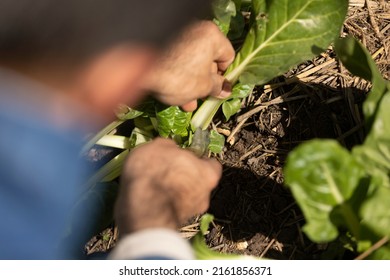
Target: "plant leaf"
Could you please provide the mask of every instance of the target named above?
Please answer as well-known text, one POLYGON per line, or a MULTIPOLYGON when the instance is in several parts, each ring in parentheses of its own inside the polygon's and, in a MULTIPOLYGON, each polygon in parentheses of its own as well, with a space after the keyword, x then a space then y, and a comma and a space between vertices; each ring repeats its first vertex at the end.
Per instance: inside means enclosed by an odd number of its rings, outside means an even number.
POLYGON ((370 54, 363 45, 354 38, 349 36, 349 37, 336 40, 335 45, 336 53, 343 64, 352 74, 363 78, 372 83, 372 87, 370 92, 363 105, 363 110, 364 112, 366 125, 370 129, 375 117, 379 103, 386 91, 388 91, 387 86, 388 83, 384 80, 380 72, 370 54))
POLYGON ((177 106, 172 106, 170 107, 157 105, 157 111, 156 115, 157 121, 157 128, 158 132, 161 136, 166 138, 174 135, 184 137, 188 135, 188 129, 191 119, 192 113, 183 111, 177 106))
POLYGON ((369 228, 379 236, 390 236, 390 212, 388 209, 390 198, 390 188, 381 186, 377 186, 379 187, 374 191, 372 195, 368 196, 363 204, 361 210, 362 222, 369 228))
POLYGON ((356 147, 352 151, 355 158, 364 166, 367 173, 381 181, 381 185, 384 186, 390 187, 390 180, 389 176, 390 172, 390 122, 388 121, 390 118, 390 112, 389 108, 390 104, 390 92, 387 92, 383 97, 379 104, 377 106, 377 112, 371 129, 365 140, 364 144, 356 147))
POLYGON ((210 142, 208 147, 211 152, 216 153, 221 153, 223 149, 225 142, 225 137, 214 130, 211 130, 210 135, 210 142))
POLYGON ((237 83, 233 88, 232 91, 230 98, 238 98, 242 99, 245 98, 251 94, 254 88, 254 85, 237 83))
POLYGON ((361 180, 364 175, 364 171, 347 150, 343 149, 335 140, 312 140, 299 146, 289 154, 285 168, 285 182, 290 187, 295 198, 299 204, 305 216, 307 223, 303 229, 310 239, 316 242, 328 242, 334 240, 338 235, 337 226, 333 220, 335 214, 337 211, 337 218, 342 220, 351 232, 358 237, 359 229, 359 220, 348 200, 351 199, 361 180))
POLYGON ((348 6, 348 0, 281 0, 275 1, 253 0, 252 25, 241 50, 227 72, 226 78, 234 83, 238 79, 245 84, 264 84, 274 77, 284 73, 292 67, 314 56, 327 47, 337 37, 345 18, 348 6))
POLYGON ((232 115, 236 114, 240 109, 241 108, 242 100, 237 98, 236 98, 225 101, 222 105, 222 110, 224 115, 226 119, 226 121, 228 121, 232 115))
POLYGON ((223 34, 224 32, 225 36, 229 31, 230 28, 231 18, 235 16, 236 14, 236 8, 235 3, 231 0, 213 0, 212 5, 212 9, 215 17, 214 22, 217 24, 223 34))

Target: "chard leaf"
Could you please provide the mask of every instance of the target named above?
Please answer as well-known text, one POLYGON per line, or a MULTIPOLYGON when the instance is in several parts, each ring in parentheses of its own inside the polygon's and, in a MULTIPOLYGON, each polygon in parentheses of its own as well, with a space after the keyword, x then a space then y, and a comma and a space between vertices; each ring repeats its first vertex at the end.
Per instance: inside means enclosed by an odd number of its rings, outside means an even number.
POLYGON ((338 39, 335 43, 335 49, 338 56, 344 65, 352 74, 363 78, 372 83, 372 87, 370 92, 363 105, 363 109, 367 126, 370 130, 372 123, 373 123, 381 100, 386 91, 388 91, 387 84, 388 84, 383 78, 380 72, 370 54, 362 44, 352 37, 347 37, 342 39, 338 39))
POLYGON ((221 153, 223 149, 225 142, 225 137, 214 130, 211 130, 210 135, 210 142, 208 147, 211 152, 216 153, 221 153))
POLYGON ((362 223, 366 226, 372 231, 380 237, 386 236, 390 236, 390 212, 388 209, 390 198, 390 188, 388 187, 379 186, 371 195, 367 197, 363 204, 361 209, 362 223))
POLYGON ((338 231, 337 227, 342 223, 357 237, 359 233, 359 219, 354 212, 350 200, 358 187, 364 175, 364 170, 355 160, 350 153, 333 140, 312 140, 299 146, 289 154, 285 168, 285 182, 290 188, 295 198, 299 204, 305 216, 307 223, 303 229, 310 239, 316 242, 328 242, 334 240, 338 235, 338 231))
POLYGON ((390 91, 383 96, 381 102, 377 105, 377 112, 371 129, 363 145, 355 147, 352 152, 354 156, 365 168, 367 173, 376 178, 381 180, 381 185, 386 186, 390 188, 390 181, 389 177, 390 171, 390 122, 388 121, 390 118, 390 110, 388 109, 390 105, 390 91))
POLYGON ((229 120, 231 116, 235 114, 239 111, 241 107, 242 99, 246 97, 250 94, 251 94, 254 88, 254 85, 244 84, 238 83, 233 87, 232 91, 232 95, 231 93, 230 99, 226 100, 222 105, 222 110, 226 120, 229 120))
POLYGON ((173 136, 179 136, 184 137, 188 135, 188 129, 191 119, 192 113, 183 111, 177 106, 173 106, 169 107, 165 106, 159 106, 158 104, 156 113, 157 123, 157 130, 161 137, 167 138, 173 136))
POLYGON ((237 113, 240 109, 241 108, 242 100, 237 98, 233 98, 224 102, 222 105, 222 110, 227 122, 230 118, 230 117, 237 113))
POLYGON ((233 83, 239 79, 243 84, 264 84, 276 76, 282 74, 294 66, 318 54, 330 44, 332 40, 336 38, 343 23, 348 7, 348 0, 280 0, 276 1, 252 0, 252 25, 241 50, 227 72, 226 78, 233 83))
POLYGON ((242 99, 246 97, 250 94, 251 94, 254 88, 254 85, 237 83, 233 88, 232 91, 231 98, 238 98, 242 99))
POLYGON ((234 1, 230 0, 213 0, 212 5, 212 9, 215 17, 214 21, 218 26, 220 28, 221 32, 225 34, 225 35, 228 34, 230 28, 231 18, 235 16, 236 16, 236 7, 234 1))

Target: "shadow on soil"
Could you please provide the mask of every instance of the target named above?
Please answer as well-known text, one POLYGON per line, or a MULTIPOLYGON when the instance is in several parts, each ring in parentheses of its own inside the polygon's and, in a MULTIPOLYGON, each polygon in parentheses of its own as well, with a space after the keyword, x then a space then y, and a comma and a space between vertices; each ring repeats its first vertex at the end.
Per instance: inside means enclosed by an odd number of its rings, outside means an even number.
POLYGON ((310 241, 301 230, 305 222, 302 214, 288 188, 283 185, 283 175, 282 168, 287 155, 298 144, 313 138, 325 138, 338 139, 343 146, 349 148, 361 142, 364 137, 361 122, 356 116, 361 114, 361 105, 364 99, 365 93, 355 88, 342 90, 315 84, 298 84, 300 90, 296 95, 306 97, 299 100, 272 105, 252 117, 236 137, 235 143, 225 151, 223 163, 224 169, 222 180, 212 196, 209 212, 214 215, 216 225, 207 237, 207 241, 210 247, 222 252, 259 256, 274 259, 303 259, 344 258, 342 250, 335 255, 329 256, 326 252, 329 247, 327 244, 316 244, 310 241), (351 108, 359 111, 351 112, 351 108), (255 150, 258 145, 263 147, 255 150))

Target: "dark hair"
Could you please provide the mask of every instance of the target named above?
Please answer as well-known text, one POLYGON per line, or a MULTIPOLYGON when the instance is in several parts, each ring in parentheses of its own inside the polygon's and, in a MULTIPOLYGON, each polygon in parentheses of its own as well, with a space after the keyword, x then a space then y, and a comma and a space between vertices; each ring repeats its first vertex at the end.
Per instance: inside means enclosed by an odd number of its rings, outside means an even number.
POLYGON ((56 0, 0 0, 0 58, 11 59, 29 59, 44 56, 86 57, 116 44, 127 42, 141 42, 157 45, 164 44, 187 23, 196 18, 205 17, 209 12, 209 0, 56 0))

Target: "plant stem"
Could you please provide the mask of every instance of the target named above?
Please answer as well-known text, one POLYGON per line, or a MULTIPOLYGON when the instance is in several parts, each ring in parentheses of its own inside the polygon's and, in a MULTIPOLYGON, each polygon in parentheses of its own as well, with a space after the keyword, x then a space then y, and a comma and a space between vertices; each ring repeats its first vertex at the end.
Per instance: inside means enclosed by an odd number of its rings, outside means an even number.
POLYGON ((207 128, 210 124, 214 116, 218 110, 220 106, 224 101, 225 100, 218 99, 213 97, 209 97, 200 107, 196 112, 191 120, 191 123, 193 131, 196 131, 197 128, 201 128, 203 130, 207 129, 207 128))
POLYGON ((104 135, 103 137, 99 139, 96 143, 96 145, 100 145, 110 147, 122 149, 129 149, 130 147, 129 138, 124 136, 116 135, 104 135))
POLYGON ((125 160, 129 152, 129 150, 125 150, 102 167, 92 176, 89 179, 85 184, 84 187, 85 190, 88 190, 92 188, 99 182, 106 182, 111 181, 118 177, 121 173, 122 167, 125 160))
POLYGON ((100 131, 84 145, 80 153, 83 154, 84 154, 90 150, 96 143, 98 140, 110 132, 117 127, 122 124, 125 120, 116 120, 108 125, 100 131))

